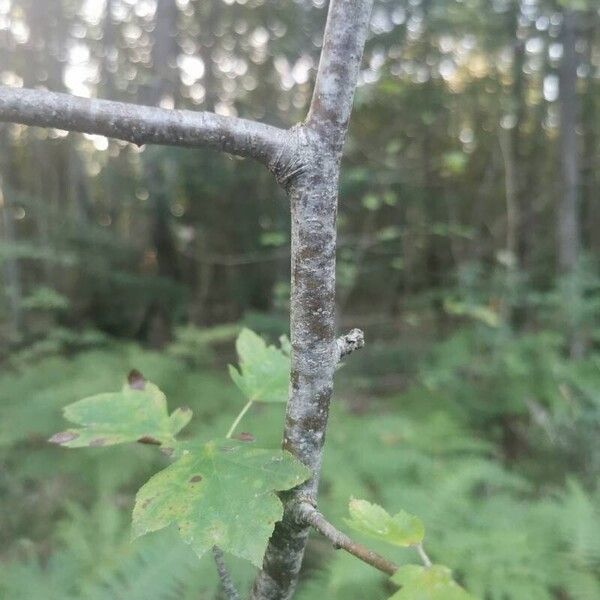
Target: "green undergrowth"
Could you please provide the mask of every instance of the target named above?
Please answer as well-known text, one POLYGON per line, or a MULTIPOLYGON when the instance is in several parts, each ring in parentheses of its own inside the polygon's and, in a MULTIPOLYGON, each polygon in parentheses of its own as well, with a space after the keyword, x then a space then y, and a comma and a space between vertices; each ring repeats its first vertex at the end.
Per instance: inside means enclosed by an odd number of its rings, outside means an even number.
MULTIPOLYGON (((585 457, 572 458, 568 437, 584 413, 596 419, 594 396, 598 379, 593 358, 574 366, 564 363, 550 345, 524 341, 515 351, 544 358, 522 358, 537 373, 538 389, 515 360, 502 359, 496 346, 487 364, 463 338, 440 345, 403 393, 370 397, 363 386, 352 392, 350 360, 337 377, 348 377, 334 401, 327 440, 319 508, 333 523, 399 564, 414 562, 413 553, 349 532, 345 520, 349 498, 357 497, 380 503, 392 513, 404 510, 419 515, 426 524, 426 547, 433 561, 452 567, 456 580, 477 598, 493 600, 590 600, 600 597, 600 495, 590 483, 589 470, 579 468, 585 457), (501 433, 488 425, 491 409, 509 412, 527 431, 527 439, 535 446, 508 460, 501 433), (531 416, 531 394, 547 420, 539 423, 531 416), (480 411, 471 410, 477 394, 484 388, 496 395, 482 398, 480 411), (574 400, 569 413, 559 401, 566 389, 574 400), (545 466, 533 471, 530 465, 544 459, 545 466), (505 394, 494 382, 503 378, 505 394), (560 476, 546 475, 554 469, 560 476)), ((173 406, 190 406, 195 416, 183 436, 224 436, 244 400, 222 367, 194 365, 176 355, 147 351, 133 344, 110 343, 99 349, 81 352, 68 357, 52 356, 0 375, 0 492, 3 518, 0 523, 0 597, 6 600, 178 600, 214 598, 217 582, 210 555, 199 560, 171 529, 130 542, 130 519, 136 489, 153 473, 169 464, 167 458, 143 445, 83 449, 74 452, 45 443, 46 438, 65 427, 61 408, 88 395, 119 389, 131 368, 143 372, 165 392, 173 406)), ((341 551, 335 551, 320 535, 311 538, 297 597, 301 599, 385 600, 397 589, 385 577, 341 551)), ((284 405, 254 404, 239 429, 252 433, 260 447, 276 448, 280 441, 284 405)), ((249 564, 230 556, 226 557, 238 585, 249 585, 253 570, 249 564)), ((593 442, 581 451, 593 455, 593 442)))

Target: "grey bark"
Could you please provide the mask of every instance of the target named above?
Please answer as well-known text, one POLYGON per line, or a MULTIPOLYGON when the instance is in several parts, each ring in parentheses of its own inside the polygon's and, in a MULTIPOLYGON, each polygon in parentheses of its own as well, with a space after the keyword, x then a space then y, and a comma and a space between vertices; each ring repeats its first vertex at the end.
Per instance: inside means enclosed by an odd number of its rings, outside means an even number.
POLYGON ((0 86, 0 122, 10 122, 33 126, 58 128, 66 130, 102 135, 138 144, 157 144, 186 147, 206 147, 245 157, 252 158, 267 164, 280 153, 288 136, 286 130, 240 118, 222 116, 207 112, 196 112, 185 110, 172 110, 104 100, 82 98, 69 95, 38 90, 0 86))
POLYGON ((354 329, 344 335, 339 337, 336 342, 338 361, 364 346, 365 342, 363 330, 358 329, 354 329))
POLYGON ((294 593, 310 525, 295 518, 295 508, 301 502, 316 503, 319 478, 335 369, 340 356, 360 345, 356 335, 338 345, 335 336, 335 266, 337 201, 341 154, 348 127, 373 0, 330 0, 322 52, 310 110, 306 121, 288 131, 242 119, 219 116, 211 113, 169 110, 98 100, 92 100, 41 91, 0 87, 0 120, 105 135, 139 144, 150 143, 193 147, 202 146, 256 159, 268 167, 288 194, 292 217, 291 378, 283 440, 283 446, 310 468, 313 476, 309 481, 283 495, 284 517, 276 527, 265 554, 263 568, 255 580, 252 593, 253 600, 287 600, 294 593))
POLYGON ((253 600, 286 600, 293 594, 301 565, 309 528, 296 522, 293 516, 293 506, 304 499, 316 504, 319 478, 337 356, 335 334, 335 260, 337 197, 341 153, 346 134, 372 7, 372 0, 331 0, 324 37, 324 42, 311 106, 306 124, 293 131, 296 142, 296 158, 275 172, 287 190, 291 201, 292 225, 292 253, 291 328, 292 358, 290 392, 284 430, 283 446, 310 468, 313 474, 311 479, 284 496, 284 517, 276 526, 265 555, 262 569, 254 583, 252 595, 253 600))

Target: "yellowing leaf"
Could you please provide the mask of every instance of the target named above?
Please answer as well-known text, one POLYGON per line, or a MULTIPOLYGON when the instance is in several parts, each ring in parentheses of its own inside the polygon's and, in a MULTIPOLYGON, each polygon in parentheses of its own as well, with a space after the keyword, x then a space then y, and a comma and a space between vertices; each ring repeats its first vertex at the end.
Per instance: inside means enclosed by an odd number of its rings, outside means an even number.
POLYGON ((177 451, 180 459, 151 478, 138 492, 133 515, 133 536, 135 537, 176 524, 183 539, 201 556, 215 545, 260 567, 263 555, 275 524, 282 516, 282 504, 275 492, 289 489, 300 484, 310 476, 309 470, 286 451, 258 449, 251 445, 228 440, 217 440, 200 445, 182 444, 177 451))
POLYGON ((100 394, 86 398, 65 407, 64 416, 70 421, 83 427, 70 429, 56 434, 48 441, 68 447, 107 446, 123 443, 140 441, 153 444, 172 443, 175 435, 189 423, 193 412, 187 408, 180 408, 168 415, 166 398, 157 386, 144 380, 139 372, 132 372, 127 383, 120 392, 100 394))
POLYGON ((243 329, 236 342, 236 347, 239 358, 239 370, 229 364, 229 371, 231 378, 249 402, 286 402, 288 397, 289 377, 290 370, 289 343, 285 337, 281 339, 281 349, 266 344, 262 338, 248 329, 243 329))
POLYGON ((423 539, 425 531, 423 523, 419 518, 404 511, 399 512, 392 516, 380 506, 364 500, 352 499, 349 505, 350 519, 345 520, 348 525, 359 532, 392 544, 403 547, 420 544, 423 539))
POLYGON ((471 305, 459 302, 456 302, 450 299, 446 299, 444 303, 444 309, 450 314, 460 316, 466 316, 482 322, 488 326, 494 328, 498 328, 501 324, 501 319, 499 314, 489 307, 481 305, 471 305))
POLYGON ((388 600, 476 600, 453 580, 451 572, 447 567, 440 565, 434 565, 430 567, 426 567, 415 565, 406 565, 399 568, 397 572, 392 576, 391 581, 403 587, 388 600))

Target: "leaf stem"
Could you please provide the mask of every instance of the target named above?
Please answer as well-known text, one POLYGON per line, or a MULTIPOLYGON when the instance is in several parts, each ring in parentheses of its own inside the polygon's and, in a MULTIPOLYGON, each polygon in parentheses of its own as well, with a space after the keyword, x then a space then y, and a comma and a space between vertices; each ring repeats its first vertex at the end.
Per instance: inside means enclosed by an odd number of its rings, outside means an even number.
POLYGON ((429 557, 425 551, 422 544, 420 543, 415 545, 415 548, 424 565, 426 568, 430 568, 432 565, 432 563, 429 557))
POLYGON ((237 427, 245 415, 252 405, 254 401, 250 400, 246 404, 242 409, 232 424, 229 430, 226 435, 226 438, 230 439, 237 427))

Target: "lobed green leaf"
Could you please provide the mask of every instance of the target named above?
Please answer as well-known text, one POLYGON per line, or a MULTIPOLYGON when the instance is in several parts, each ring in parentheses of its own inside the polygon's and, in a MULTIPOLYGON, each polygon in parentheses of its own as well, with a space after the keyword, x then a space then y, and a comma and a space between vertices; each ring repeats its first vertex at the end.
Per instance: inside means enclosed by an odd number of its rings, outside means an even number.
POLYGON ((399 512, 393 516, 380 506, 364 500, 352 499, 349 504, 350 519, 345 522, 356 531, 397 546, 404 547, 420 544, 423 540, 425 532, 423 522, 419 518, 404 511, 399 512))
POLYGON ((454 581, 450 569, 441 565, 434 565, 427 567, 416 565, 406 565, 399 568, 397 572, 392 576, 391 581, 403 587, 388 600, 476 600, 454 581))
POLYGON ((192 416, 192 411, 187 408, 178 408, 169 416, 165 396, 157 386, 144 380, 140 373, 132 372, 127 383, 120 392, 99 394, 80 400, 63 408, 65 418, 82 427, 69 429, 52 436, 49 441, 67 447, 106 446, 137 441, 159 445, 173 442, 173 437, 188 424, 192 416))
POLYGON ((239 370, 229 364, 229 371, 231 378, 249 402, 283 403, 287 401, 288 396, 290 365, 290 348, 289 341, 283 336, 280 341, 281 349, 268 344, 257 334, 248 329, 243 329, 237 339, 236 348, 239 359, 239 370))
POLYGON ((310 477, 310 471, 286 451, 254 448, 251 444, 225 439, 200 444, 181 444, 177 449, 178 460, 151 478, 138 492, 133 513, 133 538, 175 524, 181 536, 200 557, 215 545, 260 567, 263 555, 275 524, 283 515, 283 506, 275 492, 289 489, 298 485, 310 477))

